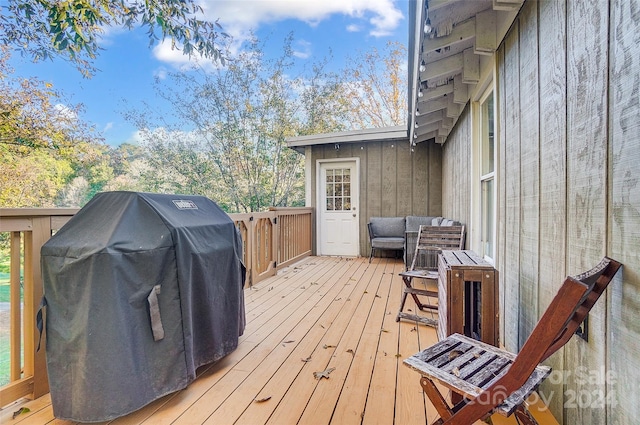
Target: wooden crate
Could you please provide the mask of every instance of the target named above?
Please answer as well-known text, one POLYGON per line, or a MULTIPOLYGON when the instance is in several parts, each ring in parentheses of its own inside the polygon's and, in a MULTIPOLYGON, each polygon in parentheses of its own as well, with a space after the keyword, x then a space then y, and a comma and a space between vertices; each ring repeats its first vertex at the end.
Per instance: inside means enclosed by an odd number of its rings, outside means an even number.
POLYGON ((439 256, 438 269, 438 314, 439 318, 438 327, 438 336, 440 340, 454 333, 463 334, 493 345, 498 346, 499 340, 499 328, 498 273, 493 266, 481 258, 474 252, 469 250, 451 251, 443 250, 439 256))

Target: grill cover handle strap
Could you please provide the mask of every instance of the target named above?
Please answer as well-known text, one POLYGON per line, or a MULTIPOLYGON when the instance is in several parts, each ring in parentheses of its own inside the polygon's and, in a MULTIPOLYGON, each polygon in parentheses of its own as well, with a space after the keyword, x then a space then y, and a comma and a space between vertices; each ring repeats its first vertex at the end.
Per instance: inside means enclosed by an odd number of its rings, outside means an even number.
POLYGON ((149 307, 150 320, 154 341, 161 341, 164 337, 164 330, 161 319, 159 304, 158 300, 158 296, 161 292, 161 286, 156 284, 152 289, 147 299, 149 307))
POLYGON ((43 311, 47 305, 47 299, 43 296, 40 303, 37 313, 36 318, 36 325, 39 332, 38 346, 36 351, 39 352, 41 345, 42 335, 44 327, 44 320, 43 311))

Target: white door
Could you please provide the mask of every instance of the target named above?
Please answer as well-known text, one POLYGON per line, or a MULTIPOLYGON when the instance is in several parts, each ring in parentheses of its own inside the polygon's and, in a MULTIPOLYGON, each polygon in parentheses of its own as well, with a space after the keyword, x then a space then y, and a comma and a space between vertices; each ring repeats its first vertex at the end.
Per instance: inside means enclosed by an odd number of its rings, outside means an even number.
POLYGON ((319 163, 318 188, 318 208, 319 214, 318 227, 319 255, 334 255, 355 256, 359 255, 359 234, 358 225, 359 221, 358 208, 358 170, 356 161, 324 162, 319 163))

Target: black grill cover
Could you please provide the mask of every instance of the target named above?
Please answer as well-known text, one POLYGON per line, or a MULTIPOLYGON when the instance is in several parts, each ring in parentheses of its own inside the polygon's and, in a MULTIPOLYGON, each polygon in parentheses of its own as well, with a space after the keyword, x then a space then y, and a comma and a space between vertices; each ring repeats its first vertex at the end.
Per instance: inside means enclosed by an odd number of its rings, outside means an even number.
POLYGON ((55 417, 83 422, 104 421, 127 414, 168 393, 185 388, 194 379, 198 367, 215 361, 235 350, 245 325, 243 290, 245 270, 242 260, 242 242, 234 223, 215 203, 205 197, 125 192, 99 193, 42 247, 42 268, 46 308, 47 361, 51 396, 55 417))

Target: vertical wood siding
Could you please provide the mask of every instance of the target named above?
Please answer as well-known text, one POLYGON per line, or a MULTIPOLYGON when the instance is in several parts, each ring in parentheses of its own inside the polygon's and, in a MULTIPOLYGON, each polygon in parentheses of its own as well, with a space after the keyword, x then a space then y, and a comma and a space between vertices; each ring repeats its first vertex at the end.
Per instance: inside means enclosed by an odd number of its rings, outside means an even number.
MULTIPOLYGON (((566 3, 554 0, 540 2, 539 11, 539 24, 540 122, 540 194, 540 226, 539 230, 540 256, 538 294, 538 307, 540 313, 551 302, 566 275, 565 253, 567 208, 566 203, 566 160, 567 156, 566 133, 566 3)), ((562 412, 564 401, 560 395, 564 392, 563 383, 558 379, 549 379, 544 383, 542 391, 545 396, 550 396, 550 408, 555 412, 562 412)), ((564 367, 564 348, 548 360, 548 364, 556 371, 562 371, 564 367)))
POLYGON ((519 63, 518 24, 516 20, 514 28, 506 37, 504 51, 505 108, 502 112, 505 116, 505 128, 499 129, 505 133, 505 154, 501 161, 505 163, 504 173, 501 178, 505 179, 505 202, 504 219, 505 223, 504 234, 497 236, 506 238, 506 247, 504 259, 500 273, 501 281, 507 283, 500 286, 505 295, 505 303, 503 313, 505 319, 504 342, 505 346, 508 350, 515 351, 519 350, 519 314, 522 304, 520 298, 520 215, 521 211, 520 136, 519 71, 520 67, 519 63))
POLYGON ((419 143, 412 151, 408 141, 385 142, 342 143, 338 151, 333 144, 313 146, 312 151, 312 168, 311 172, 312 204, 315 208, 317 202, 316 171, 317 160, 335 158, 360 158, 360 196, 359 209, 360 255, 368 257, 370 249, 366 224, 371 216, 402 216, 413 215, 436 216, 442 215, 442 148, 438 145, 427 143, 419 143))
POLYGON ((539 106, 538 38, 537 2, 528 2, 523 6, 519 21, 520 59, 519 80, 520 94, 519 109, 528 112, 520 116, 520 171, 521 175, 520 198, 521 217, 520 224, 520 303, 530 308, 520 310, 519 321, 519 346, 522 346, 538 321, 538 276, 539 250, 538 243, 539 221, 540 167, 539 106))
MULTIPOLYGON (((569 177, 567 181, 567 271, 571 274, 587 269, 598 261, 605 253, 607 193, 607 130, 608 6, 600 0, 591 0, 582 2, 567 2, 567 99, 567 166, 569 177)), ((565 364, 572 366, 581 366, 590 371, 597 371, 606 364, 606 297, 595 305, 589 316, 589 344, 575 338, 565 346, 565 364)), ((565 423, 606 424, 606 410, 602 407, 565 408, 565 423)), ((565 386, 567 395, 579 394, 585 387, 573 373, 568 378, 565 386)))
MULTIPOLYGON (((560 353, 549 359, 556 372, 542 389, 559 421, 566 424, 633 424, 640 418, 640 282, 640 8, 639 0, 535 1, 527 0, 496 54, 499 159, 498 172, 497 266, 501 281, 501 338, 508 349, 517 351, 556 292, 565 275, 587 270, 606 254, 625 264, 622 272, 589 315, 589 342, 574 337, 560 353)), ((461 195, 477 183, 471 177, 471 114, 465 111, 444 146, 443 169, 443 215, 459 214, 468 222, 470 197, 461 195)))
POLYGON ((471 135, 471 121, 468 117, 470 112, 467 106, 449 136, 451 143, 444 144, 444 155, 442 163, 442 216, 457 220, 466 225, 470 224, 471 203, 471 196, 470 177, 467 173, 467 167, 471 160, 471 146, 469 142, 471 135))
POLYGON ((624 279, 618 278, 608 291, 608 314, 607 365, 613 373, 613 378, 609 383, 609 395, 618 405, 609 404, 608 424, 638 423, 640 416, 640 404, 637 399, 640 392, 640 87, 640 5, 638 1, 619 0, 612 3, 610 12, 611 20, 610 34, 609 107, 608 113, 609 123, 609 208, 607 212, 609 233, 608 252, 624 264, 623 275, 624 279))

